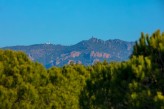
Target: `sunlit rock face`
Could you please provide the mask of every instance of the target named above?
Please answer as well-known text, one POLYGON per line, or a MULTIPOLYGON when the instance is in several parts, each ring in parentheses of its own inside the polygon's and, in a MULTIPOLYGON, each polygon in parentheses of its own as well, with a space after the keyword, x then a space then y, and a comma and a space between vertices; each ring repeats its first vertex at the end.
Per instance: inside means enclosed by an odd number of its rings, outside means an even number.
POLYGON ((107 59, 110 58, 110 54, 108 53, 99 52, 91 51, 90 57, 91 56, 92 57, 105 58, 107 59))

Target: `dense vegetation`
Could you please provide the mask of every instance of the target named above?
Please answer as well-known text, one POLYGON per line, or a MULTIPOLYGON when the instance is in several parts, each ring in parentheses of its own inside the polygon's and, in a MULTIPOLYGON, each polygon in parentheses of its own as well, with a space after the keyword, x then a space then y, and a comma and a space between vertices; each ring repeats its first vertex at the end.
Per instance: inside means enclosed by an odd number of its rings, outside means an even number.
POLYGON ((131 109, 148 109, 164 109, 164 33, 161 34, 159 30, 150 36, 142 33, 139 41, 135 44, 133 53, 128 61, 119 63, 108 63, 104 61, 103 63, 97 63, 91 66, 85 66, 78 64, 74 64, 72 63, 61 68, 53 67, 47 70, 40 64, 32 62, 28 58, 25 54, 21 52, 17 52, 9 50, 0 50, 0 109, 8 109, 12 108, 27 109, 33 109, 37 108, 44 109, 80 109, 78 108, 85 109, 124 109, 130 108, 131 109))

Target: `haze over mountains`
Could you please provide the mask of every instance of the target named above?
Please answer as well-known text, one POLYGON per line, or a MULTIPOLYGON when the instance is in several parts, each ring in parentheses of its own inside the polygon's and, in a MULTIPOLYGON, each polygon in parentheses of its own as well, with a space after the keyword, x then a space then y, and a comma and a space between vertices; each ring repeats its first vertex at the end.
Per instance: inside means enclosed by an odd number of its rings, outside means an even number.
POLYGON ((92 37, 92 38, 88 40, 84 40, 74 45, 69 46, 57 45, 48 43, 44 44, 38 44, 27 46, 17 46, 5 47, 2 49, 9 49, 22 51, 26 53, 31 59, 31 60, 36 61, 41 63, 48 68, 52 67, 53 66, 65 66, 63 65, 68 64, 71 62, 78 63, 86 65, 90 65, 98 61, 102 61, 107 60, 108 62, 115 61, 123 61, 128 59, 132 52, 133 48, 134 42, 130 42, 124 41, 118 39, 103 41, 103 40, 92 37))

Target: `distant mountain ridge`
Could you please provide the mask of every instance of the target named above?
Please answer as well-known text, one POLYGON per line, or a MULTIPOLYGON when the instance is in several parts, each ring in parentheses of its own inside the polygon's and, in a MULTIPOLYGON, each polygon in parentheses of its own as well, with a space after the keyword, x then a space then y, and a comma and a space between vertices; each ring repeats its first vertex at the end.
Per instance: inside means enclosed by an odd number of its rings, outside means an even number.
POLYGON ((130 42, 124 41, 118 39, 103 41, 103 40, 92 37, 92 38, 88 40, 84 40, 74 45, 69 46, 57 45, 48 43, 44 44, 38 44, 27 46, 13 46, 1 48, 4 49, 21 50, 27 54, 31 60, 36 61, 41 63, 48 68, 54 66, 65 66, 63 65, 68 64, 71 62, 87 65, 90 65, 98 61, 100 61, 107 60, 108 62, 115 61, 124 61, 128 59, 132 52, 133 48, 134 42, 130 42))

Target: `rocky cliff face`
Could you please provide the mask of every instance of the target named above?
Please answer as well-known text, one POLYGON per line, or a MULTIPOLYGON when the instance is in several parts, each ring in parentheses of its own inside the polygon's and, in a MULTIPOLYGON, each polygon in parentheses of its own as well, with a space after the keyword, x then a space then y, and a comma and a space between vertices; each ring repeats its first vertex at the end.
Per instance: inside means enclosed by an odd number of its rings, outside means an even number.
POLYGON ((110 58, 110 54, 109 53, 105 53, 101 52, 91 51, 90 56, 90 57, 97 58, 104 58, 106 59, 110 58))
POLYGON ((71 62, 87 65, 90 65, 94 63, 94 62, 106 60, 110 62, 111 61, 122 61, 127 60, 132 52, 133 47, 134 43, 132 42, 128 42, 117 39, 104 41, 100 39, 95 38, 91 38, 91 39, 83 41, 71 46, 66 46, 50 44, 40 44, 28 46, 19 46, 5 47, 2 49, 6 49, 19 50, 24 51, 29 57, 31 60, 40 62, 48 68, 54 66, 62 66, 71 62))

